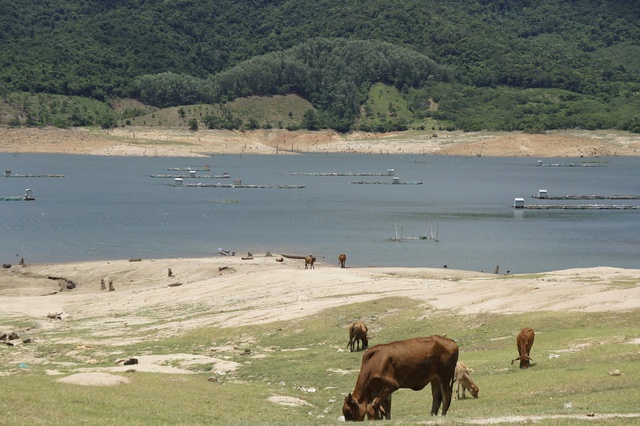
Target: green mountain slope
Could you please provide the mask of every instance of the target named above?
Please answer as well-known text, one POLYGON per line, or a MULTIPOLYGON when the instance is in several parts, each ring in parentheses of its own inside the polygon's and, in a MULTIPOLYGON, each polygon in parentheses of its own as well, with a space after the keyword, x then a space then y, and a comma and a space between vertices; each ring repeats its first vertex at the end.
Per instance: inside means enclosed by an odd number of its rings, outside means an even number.
MULTIPOLYGON (((222 103, 240 96, 298 94, 311 102, 319 112, 319 123, 342 130, 353 129, 371 86, 378 82, 394 86, 407 99, 414 118, 434 113, 420 108, 430 97, 473 92, 473 96, 447 96, 435 118, 457 128, 505 126, 506 116, 472 124, 460 119, 461 111, 478 110, 477 94, 487 99, 523 97, 510 89, 561 90, 577 96, 578 109, 601 116, 595 124, 633 130, 640 125, 628 110, 636 107, 640 83, 640 62, 636 59, 640 37, 640 3, 621 0, 570 2, 559 0, 396 0, 391 8, 388 1, 297 0, 260 2, 222 0, 154 2, 130 1, 97 2, 74 0, 52 0, 45 2, 4 0, 0 12, 0 96, 15 92, 42 93, 88 97, 103 101, 116 97, 132 97, 161 107, 203 103, 222 103), (448 78, 421 76, 415 78, 387 67, 377 81, 352 77, 372 74, 357 69, 357 63, 384 64, 395 48, 403 57, 408 51, 447 70, 448 78), (339 40, 351 42, 365 41, 372 46, 392 46, 378 62, 373 51, 358 57, 348 48, 324 57, 313 52, 314 40, 339 40), (176 76, 183 82, 169 103, 145 99, 139 84, 160 75, 176 76), (279 81, 270 80, 274 55, 284 58, 279 81), (252 72, 256 85, 246 85, 247 70, 252 72), (330 60, 331 64, 309 62, 312 58, 330 60), (306 67, 303 80, 299 80, 302 63, 306 67), (239 78, 242 86, 228 90, 239 78), (297 60, 287 62, 295 52, 297 60), (615 123, 611 116, 623 117, 615 123)), ((558 102, 538 124, 517 118, 506 127, 554 128, 573 125, 574 110, 558 115, 554 109, 569 107, 558 102)), ((582 118, 576 125, 585 126, 582 118)))

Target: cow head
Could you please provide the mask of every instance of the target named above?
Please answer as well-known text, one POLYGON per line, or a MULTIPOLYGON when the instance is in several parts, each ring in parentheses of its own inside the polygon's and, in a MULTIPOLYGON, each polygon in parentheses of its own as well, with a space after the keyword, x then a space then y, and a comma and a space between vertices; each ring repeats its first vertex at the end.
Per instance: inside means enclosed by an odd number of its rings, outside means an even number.
POLYGON ((474 398, 478 398, 479 390, 478 386, 473 383, 472 383, 468 389, 471 394, 474 398))
MULTIPOLYGON (((370 410, 364 402, 361 406, 358 402, 352 395, 351 393, 348 393, 345 399, 342 411, 346 421, 363 421, 365 416, 370 410)), ((375 414, 374 410, 371 408, 371 412, 375 414)))
POLYGON ((527 354, 523 354, 513 360, 512 360, 511 364, 513 364, 515 360, 520 360, 520 368, 523 369, 527 369, 530 365, 530 361, 532 361, 532 360, 527 354))

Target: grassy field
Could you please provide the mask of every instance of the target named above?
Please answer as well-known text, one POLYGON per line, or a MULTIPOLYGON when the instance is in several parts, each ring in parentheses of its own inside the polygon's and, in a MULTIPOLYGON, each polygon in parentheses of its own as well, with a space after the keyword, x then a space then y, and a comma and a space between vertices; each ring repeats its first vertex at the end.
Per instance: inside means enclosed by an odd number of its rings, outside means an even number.
MULTIPOLYGON (((56 381, 81 367, 94 368, 113 366, 113 348, 99 345, 77 345, 86 338, 70 318, 67 327, 36 333, 35 362, 26 365, 4 362, 0 366, 0 423, 8 425, 37 424, 57 425, 68 424, 98 425, 107 424, 144 425, 170 424, 287 425, 337 424, 345 393, 353 390, 363 352, 350 353, 346 348, 347 334, 344 323, 361 318, 369 325, 370 345, 423 335, 444 334, 456 340, 460 348, 460 360, 473 370, 472 377, 480 389, 480 398, 454 401, 446 418, 428 417, 432 391, 399 390, 393 397, 393 424, 441 423, 454 425, 495 421, 505 423, 531 422, 538 416, 540 425, 572 424, 594 420, 599 424, 630 424, 639 422, 640 332, 637 312, 575 313, 532 312, 519 315, 458 315, 434 310, 412 299, 386 298, 366 305, 356 304, 334 308, 300 320, 237 328, 204 328, 165 340, 154 340, 152 334, 145 343, 118 347, 123 357, 150 354, 186 353, 221 357, 240 364, 232 373, 219 374, 210 363, 190 366, 193 375, 134 372, 122 373, 132 382, 115 386, 79 386, 56 381), (533 367, 522 371, 510 361, 517 356, 515 335, 524 326, 536 329, 536 338, 532 349, 533 367), (53 338, 65 338, 66 344, 46 343, 53 338), (48 375, 53 369, 63 375, 48 375), (621 375, 610 375, 612 370, 619 370, 621 375)), ((0 359, 9 360, 9 351, 25 350, 22 345, 14 348, 1 346, 0 359)), ((14 320, 15 325, 26 325, 25 321, 14 320)))

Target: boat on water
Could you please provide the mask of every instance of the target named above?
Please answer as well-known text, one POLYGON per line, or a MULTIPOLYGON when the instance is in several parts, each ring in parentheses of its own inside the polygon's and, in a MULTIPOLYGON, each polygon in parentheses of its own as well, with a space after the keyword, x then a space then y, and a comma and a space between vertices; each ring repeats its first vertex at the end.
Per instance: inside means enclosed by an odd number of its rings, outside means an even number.
POLYGON ((301 255, 283 254, 281 252, 281 256, 285 258, 296 259, 306 259, 307 256, 305 255, 301 255))
POLYGON ((235 256, 235 252, 228 249, 218 248, 218 253, 222 256, 235 256))
POLYGON ((428 226, 426 231, 424 234, 416 236, 415 235, 409 236, 404 236, 403 227, 395 223, 395 236, 390 239, 393 241, 399 242, 408 241, 431 241, 438 242, 438 227, 436 226, 435 228, 431 225, 428 226))

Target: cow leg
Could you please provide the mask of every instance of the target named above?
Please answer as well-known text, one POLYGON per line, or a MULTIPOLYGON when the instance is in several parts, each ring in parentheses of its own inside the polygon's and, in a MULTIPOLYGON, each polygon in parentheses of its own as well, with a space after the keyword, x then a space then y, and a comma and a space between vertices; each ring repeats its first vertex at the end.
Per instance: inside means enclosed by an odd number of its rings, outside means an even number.
MULTIPOLYGON (((442 416, 446 415, 450 406, 452 397, 452 381, 451 377, 444 377, 440 384, 442 404, 442 416)), ((463 387, 463 398, 464 396, 464 385, 463 387)))
POLYGON ((432 395, 432 406, 430 414, 432 415, 437 415, 440 407, 442 403, 442 391, 439 379, 435 379, 431 381, 432 395))
POLYGON ((379 402, 376 397, 373 402, 368 405, 368 418, 370 420, 380 420, 384 419, 391 420, 391 403, 392 395, 390 395, 385 399, 379 402))
POLYGON ((385 417, 387 420, 391 420, 391 408, 392 398, 392 394, 390 394, 385 402, 383 402, 383 406, 385 407, 385 417))
POLYGON ((374 418, 376 420, 380 420, 384 418, 390 418, 390 402, 388 402, 388 397, 381 398, 379 394, 371 403, 375 413, 374 418), (389 408, 389 413, 387 409, 387 408, 389 408))

